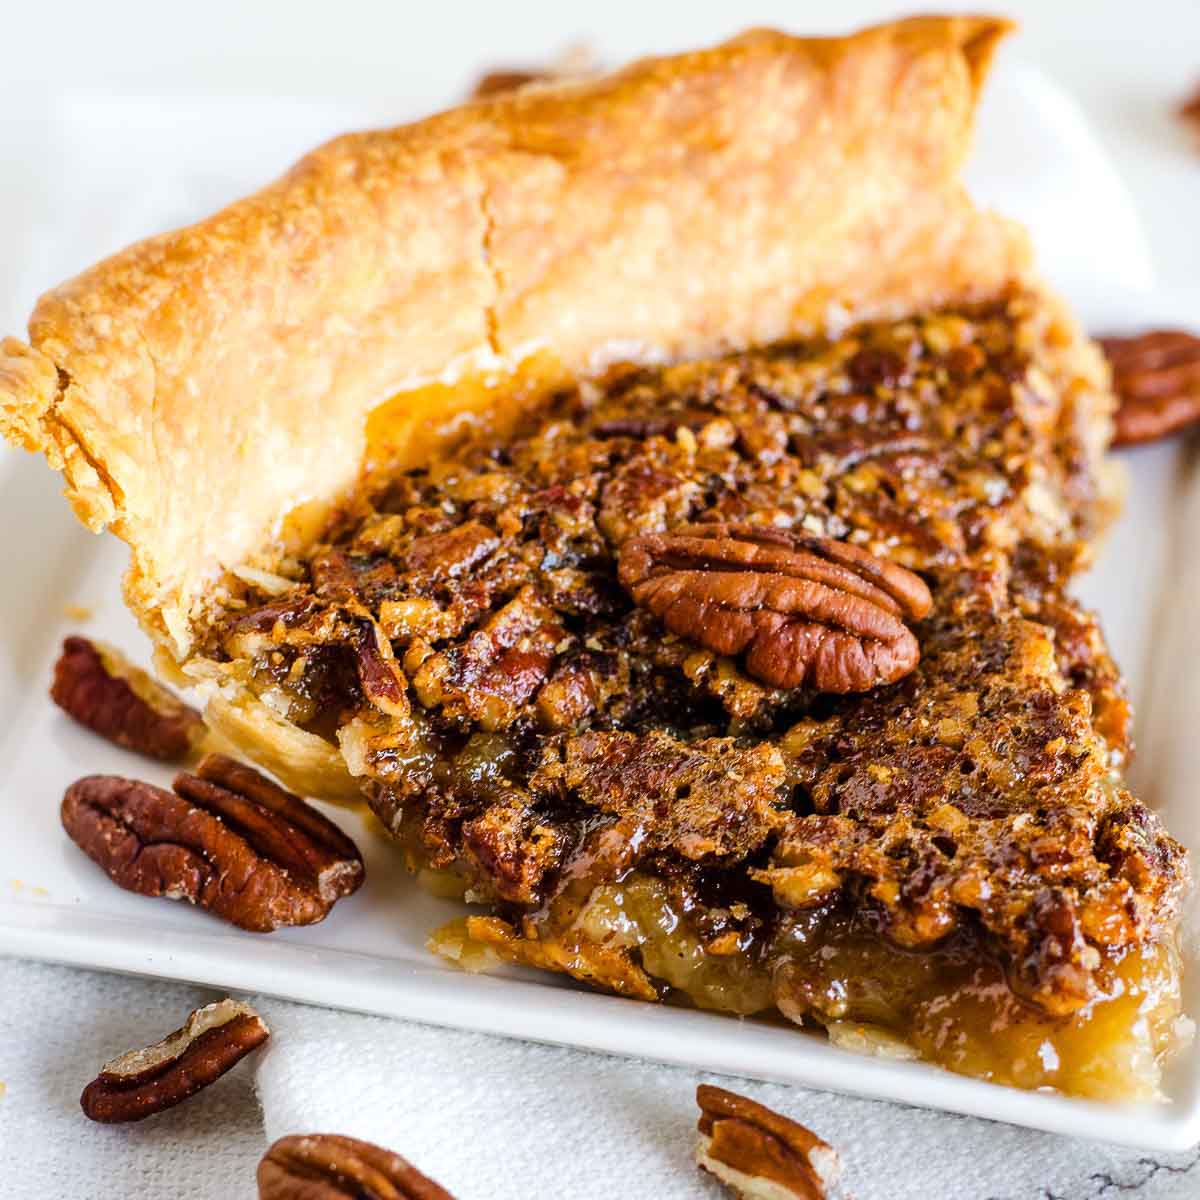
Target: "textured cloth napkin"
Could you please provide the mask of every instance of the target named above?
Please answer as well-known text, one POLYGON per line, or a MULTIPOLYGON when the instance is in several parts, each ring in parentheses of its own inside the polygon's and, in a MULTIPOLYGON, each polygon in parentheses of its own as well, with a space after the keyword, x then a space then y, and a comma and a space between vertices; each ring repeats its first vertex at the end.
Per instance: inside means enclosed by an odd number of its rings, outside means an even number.
POLYGON ((697 1082, 712 1081, 747 1094, 806 1124, 843 1152, 848 1190, 859 1200, 1095 1200, 1127 1196, 1177 1200, 1200 1195, 1200 1151, 1166 1157, 1107 1147, 942 1113, 744 1080, 730 1080, 644 1062, 260 1000, 275 1032, 256 1070, 267 1138, 318 1130, 354 1135, 395 1148, 462 1200, 535 1200, 540 1198, 672 1200, 727 1194, 694 1167, 697 1082))
POLYGON ((91 1123, 80 1113, 79 1094, 105 1062, 128 1049, 148 1044, 181 1025, 190 1010, 219 997, 207 989, 0 958, 0 1195, 7 1200, 176 1200, 251 1200, 255 1195, 254 1170, 264 1148, 261 1117, 254 1094, 252 1073, 245 1066, 176 1109, 139 1124, 109 1127, 91 1123))
MULTIPOLYGON (((253 1200, 255 1167, 268 1142, 289 1132, 337 1132, 366 1138, 398 1150, 463 1200, 609 1200, 680 1200, 725 1194, 694 1167, 695 1085, 710 1076, 652 1064, 254 998, 273 1031, 267 1047, 187 1104, 135 1126, 92 1125, 79 1113, 78 1094, 108 1058, 177 1028, 189 1010, 218 997, 210 990, 0 958, 0 1195, 18 1200, 109 1200, 125 1196, 226 1200, 253 1200)), ((1200 1153, 1147 1155, 940 1113, 742 1080, 716 1080, 800 1119, 843 1150, 849 1186, 858 1200, 1139 1200, 1183 1200, 1200 1195, 1200 1153)))

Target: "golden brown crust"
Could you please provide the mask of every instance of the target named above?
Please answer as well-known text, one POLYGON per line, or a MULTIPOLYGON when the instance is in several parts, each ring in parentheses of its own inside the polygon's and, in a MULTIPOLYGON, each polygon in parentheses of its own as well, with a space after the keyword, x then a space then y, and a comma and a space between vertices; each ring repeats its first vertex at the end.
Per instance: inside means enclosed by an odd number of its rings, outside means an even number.
POLYGON ((399 130, 345 136, 317 150, 274 185, 193 227, 143 241, 43 297, 29 322, 30 348, 7 340, 0 351, 0 428, 16 443, 47 454, 80 518, 96 530, 108 525, 133 548, 126 598, 149 631, 178 658, 185 657, 221 570, 252 558, 277 534, 282 517, 302 502, 333 497, 353 482, 365 455, 365 417, 379 403, 427 381, 511 369, 537 349, 565 372, 581 373, 615 357, 662 360, 770 340, 835 320, 841 312, 873 316, 992 293, 1027 269, 1026 241, 1010 225, 973 209, 957 181, 981 78, 1006 22, 988 17, 916 18, 842 38, 806 40, 758 30, 711 50, 637 63, 612 76, 526 88, 477 101, 399 130))

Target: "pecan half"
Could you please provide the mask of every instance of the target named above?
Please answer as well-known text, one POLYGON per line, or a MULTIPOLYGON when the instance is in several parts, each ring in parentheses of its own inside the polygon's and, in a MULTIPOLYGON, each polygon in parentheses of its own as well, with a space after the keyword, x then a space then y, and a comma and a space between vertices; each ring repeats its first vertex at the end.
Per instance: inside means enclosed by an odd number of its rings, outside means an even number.
POLYGON ((1114 419, 1114 445, 1139 444, 1164 438, 1200 421, 1200 338, 1181 330, 1159 330, 1132 337, 1107 337, 1098 339, 1112 367, 1113 384, 1119 403, 1114 419))
POLYGON ((701 1110, 696 1156, 699 1167, 724 1182, 735 1196, 750 1200, 781 1200, 785 1197, 795 1197, 799 1200, 833 1200, 843 1194, 840 1185, 842 1166, 837 1152, 807 1128, 754 1101, 718 1087, 702 1084, 697 1089, 697 1102, 701 1110))
POLYGON ((323 919, 338 899, 357 890, 365 877, 361 855, 352 841, 317 810, 248 767, 218 754, 203 758, 194 774, 179 774, 171 792, 150 784, 114 776, 88 776, 69 786, 62 801, 61 820, 68 834, 120 887, 145 895, 188 900, 246 930, 265 933, 284 926, 313 924, 323 919))
POLYGON ((50 698, 74 719, 114 743, 161 761, 183 761, 198 750, 205 733, 201 715, 107 644, 75 635, 66 638, 55 666, 50 698))
POLYGON ((903 619, 925 616, 933 602, 926 584, 916 575, 848 543, 766 527, 715 524, 684 527, 669 533, 637 535, 622 544, 618 576, 637 604, 649 610, 673 632, 720 655, 746 654, 747 673, 769 685, 786 689, 806 685, 824 693, 860 692, 902 678, 919 662, 919 645, 903 619))
POLYGON ((1191 127, 1193 133, 1200 139, 1200 86, 1199 84, 1179 107, 1178 114, 1183 122, 1191 127))
POLYGON ((529 83, 550 78, 547 72, 528 69, 499 69, 487 72, 478 79, 471 91, 470 98, 476 99, 514 90, 529 83))
POLYGON ((553 61, 541 67, 500 67, 484 73, 473 86, 469 98, 477 99, 511 91, 534 82, 551 82, 571 79, 597 73, 599 66, 596 56, 586 44, 579 44, 569 48, 553 61))
POLYGON ((244 1003, 227 998, 192 1012, 182 1027, 151 1046, 130 1051, 107 1063, 83 1092, 79 1101, 85 1115, 95 1122, 112 1123, 138 1121, 176 1105, 215 1081, 269 1037, 269 1029, 254 1009, 244 1003))
POLYGON ((256 1170, 260 1200, 426 1200, 454 1200, 450 1193, 420 1172, 400 1155, 362 1140, 331 1134, 290 1135, 278 1140, 267 1151, 256 1170))

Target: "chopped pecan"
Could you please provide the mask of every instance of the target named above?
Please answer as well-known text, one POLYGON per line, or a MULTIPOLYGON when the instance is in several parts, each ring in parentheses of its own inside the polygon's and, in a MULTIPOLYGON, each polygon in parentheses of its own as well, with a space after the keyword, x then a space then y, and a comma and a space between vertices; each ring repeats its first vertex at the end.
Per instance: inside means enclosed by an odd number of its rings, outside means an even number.
POLYGON ((1164 438, 1200 421, 1200 337, 1178 330, 1159 330, 1132 337, 1109 337, 1098 339, 1112 367, 1114 389, 1120 402, 1114 418, 1115 430, 1113 445, 1133 445, 1164 438))
POLYGON ((786 768, 778 748, 768 743, 740 747, 733 738, 697 739, 686 743, 656 730, 642 735, 621 731, 590 730, 546 745, 541 762, 529 779, 529 794, 552 811, 570 799, 590 811, 604 812, 629 821, 638 831, 637 841, 642 854, 671 849, 685 859, 698 862, 726 858, 741 859, 766 842, 785 819, 776 806, 785 790, 786 768))
POLYGON ((843 1194, 840 1185, 842 1169, 838 1152, 808 1129, 754 1101, 718 1087, 702 1084, 697 1089, 696 1099, 702 1113, 698 1125, 700 1135, 696 1155, 699 1167, 725 1183, 734 1195, 745 1200, 784 1200, 785 1196, 805 1200, 833 1200, 843 1194))
POLYGON ((453 1200, 452 1195, 397 1154, 362 1140, 331 1134, 309 1134, 283 1137, 270 1146, 257 1169, 259 1200, 350 1200, 354 1198, 377 1200, 453 1200))
POLYGON ((461 845, 471 861, 477 862, 493 882, 498 895, 506 901, 534 905, 540 897, 546 878, 560 866, 572 843, 567 830, 539 822, 529 808, 527 798, 517 793, 510 793, 461 824, 461 845))
POLYGON ((476 99, 514 90, 529 83, 550 78, 546 72, 533 70, 500 69, 488 72, 481 76, 472 89, 471 98, 476 99))
POLYGON ((204 725, 199 713, 184 703, 110 645, 75 635, 66 638, 55 666, 50 694, 55 703, 80 723, 118 745, 163 761, 182 761, 198 750, 204 736, 204 725))
POLYGON ((358 621, 355 642, 358 676, 364 695, 378 709, 389 716, 406 717, 410 710, 406 680, 394 657, 390 643, 376 622, 365 618, 358 621))
POLYGON ((598 69, 598 63, 593 53, 587 45, 579 44, 569 48, 555 60, 539 68, 527 67, 503 67, 486 72, 474 85, 469 95, 472 100, 512 91, 533 82, 549 82, 575 78, 595 73, 598 69))
POLYGON ((405 554, 405 564, 408 572, 419 572, 429 581, 441 581, 461 577, 483 563, 502 543, 493 530, 476 521, 469 521, 439 533, 429 534, 414 540, 405 554))
POLYGON ((317 810, 248 767, 218 754, 203 758, 195 774, 179 774, 173 793, 144 782, 113 776, 88 776, 71 785, 64 795, 60 817, 69 835, 120 887, 145 895, 188 900, 247 930, 264 933, 284 926, 312 924, 323 919, 338 899, 357 890, 365 876, 361 856, 353 842, 317 810))
POLYGON ((901 678, 915 667, 920 657, 918 642, 902 618, 919 618, 928 612, 933 599, 920 577, 848 543, 766 527, 715 524, 684 527, 673 532, 641 535, 626 541, 620 552, 619 578, 637 604, 649 610, 673 632, 721 655, 746 653, 746 671, 771 687, 792 688, 805 684, 824 693, 860 692, 901 678))
POLYGON ((1179 107, 1178 112, 1180 119, 1190 126, 1193 133, 1200 137, 1200 85, 1197 86, 1179 107))
POLYGON ((84 1114, 95 1122, 112 1123, 138 1121, 176 1105, 215 1081, 269 1037, 269 1030, 257 1012, 247 1004, 227 998, 192 1012, 182 1027, 151 1046, 130 1051, 107 1063, 79 1097, 84 1114))
POLYGON ((451 718, 469 717, 490 732, 506 728, 547 679, 556 655, 572 644, 556 614, 533 587, 525 587, 470 634, 460 646, 449 646, 419 661, 412 647, 406 660, 416 696, 427 709, 441 707, 451 718))
POLYGON ((595 437, 603 439, 620 437, 643 440, 653 437, 673 437, 678 429, 688 424, 683 416, 669 414, 657 414, 649 416, 621 416, 598 422, 592 431, 595 437))

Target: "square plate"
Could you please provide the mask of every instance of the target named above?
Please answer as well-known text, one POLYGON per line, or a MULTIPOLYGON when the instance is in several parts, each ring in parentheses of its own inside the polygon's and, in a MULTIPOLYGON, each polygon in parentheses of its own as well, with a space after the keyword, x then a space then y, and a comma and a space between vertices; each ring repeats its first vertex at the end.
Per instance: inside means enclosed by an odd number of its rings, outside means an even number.
MULTIPOLYGON (((0 512, 4 512, 7 573, 0 585, 0 712, 0 811, 7 834, 0 848, 0 952, 149 976, 172 978, 552 1043, 559 1043, 939 1108, 1067 1133, 1162 1149, 1180 1149, 1200 1139, 1200 1049, 1179 1056, 1166 1080, 1170 1104, 1124 1108, 998 1087, 922 1065, 857 1057, 787 1025, 627 1001, 586 991, 563 979, 509 968, 488 976, 468 976, 430 956, 424 938, 464 907, 428 896, 405 876, 394 848, 350 811, 328 809, 365 850, 369 883, 319 926, 261 937, 229 928, 201 912, 118 891, 64 836, 58 821, 58 800, 66 785, 83 773, 120 772, 167 783, 171 773, 106 744, 64 717, 45 697, 52 664, 63 634, 78 630, 144 654, 146 642, 120 604, 118 583, 127 553, 113 538, 94 539, 75 523, 45 466, 22 455, 0 453, 0 512), (68 604, 92 610, 88 620, 67 613, 68 604)), ((1149 278, 1139 231, 1123 192, 1075 109, 1038 75, 1009 67, 993 83, 981 120, 981 153, 972 167, 976 191, 1032 225, 1048 273, 1087 318, 1110 328, 1171 320, 1170 306, 1141 290, 1149 278)), ((45 116, 59 179, 72 169, 108 187, 69 191, 108 199, 89 208, 123 216, 101 227, 80 230, 73 212, 38 209, 28 244, 105 250, 162 222, 181 219, 262 170, 237 149, 277 132, 273 145, 302 146, 336 125, 369 122, 383 115, 264 104, 170 107, 111 103, 93 98, 45 116), (140 190, 145 174, 123 175, 142 139, 177 133, 182 123, 208 136, 183 139, 190 157, 154 162, 158 191, 140 190), (223 177, 217 167, 231 147, 240 167, 223 177), (136 194, 143 200, 132 224, 122 200, 136 194)), ((1131 454, 1131 503, 1082 591, 1104 613, 1110 641, 1138 700, 1151 695, 1150 628, 1162 629, 1174 597, 1163 590, 1168 553, 1177 563, 1185 544, 1173 536, 1186 466, 1179 448, 1163 445, 1131 454)), ((1153 775, 1142 769, 1141 792, 1164 808, 1171 830, 1194 850, 1200 848, 1200 815, 1191 811, 1188 782, 1200 781, 1200 756, 1170 731, 1173 703, 1149 714, 1141 740, 1168 747, 1153 775)), ((1196 1014, 1200 953, 1187 945, 1187 1008, 1196 1014)), ((23 263, 24 277, 44 282, 72 264, 23 263)), ((16 243, 0 246, 0 261, 17 261, 16 243)))

